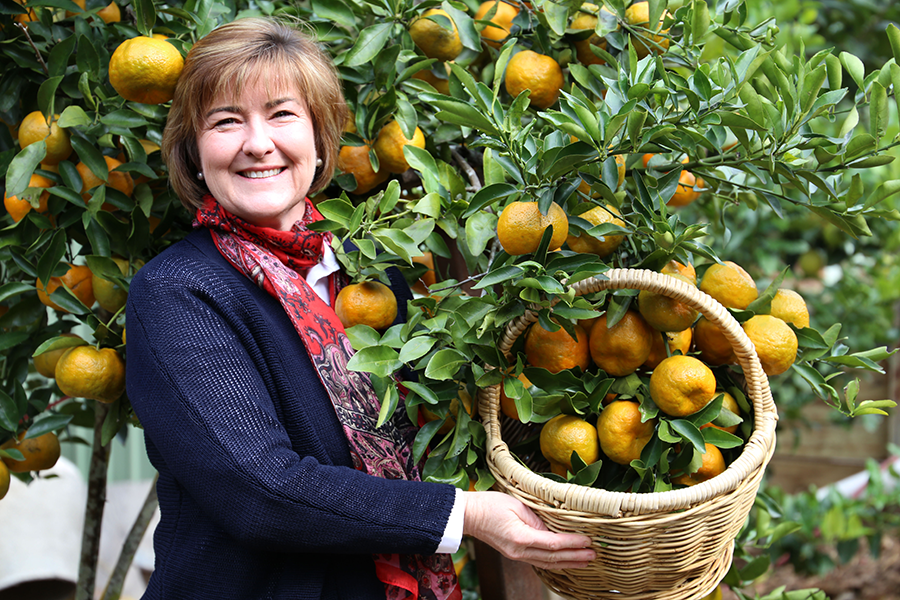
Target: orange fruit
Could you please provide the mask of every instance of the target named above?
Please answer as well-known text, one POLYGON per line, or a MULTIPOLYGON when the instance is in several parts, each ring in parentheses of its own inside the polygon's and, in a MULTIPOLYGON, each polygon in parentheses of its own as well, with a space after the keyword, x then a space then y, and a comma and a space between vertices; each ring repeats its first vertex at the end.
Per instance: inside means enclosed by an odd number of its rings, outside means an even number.
MULTIPOLYGON (((449 81, 450 67, 445 63, 443 63, 447 77, 442 78, 437 75, 430 69, 423 69, 413 74, 410 78, 418 79, 426 82, 432 86, 439 93, 446 95, 450 95, 449 86, 449 81)), ((354 124, 353 131, 357 130, 356 129, 354 124)))
MULTIPOLYGON (((613 253, 624 240, 624 235, 606 235, 601 238, 592 237, 584 232, 578 236, 567 235, 566 242, 571 250, 581 253, 591 253, 603 258, 613 253)), ((621 213, 612 205, 606 206, 597 206, 577 216, 588 221, 595 226, 604 223, 612 223, 624 228, 627 224, 619 217, 621 213)))
POLYGON ((125 389, 125 364, 118 351, 112 348, 99 349, 93 346, 78 346, 69 349, 58 360, 55 371, 57 387, 67 396, 98 400, 105 403, 112 403, 120 397, 125 389))
POLYGON ((703 292, 707 293, 727 308, 744 309, 758 297, 758 291, 754 280, 742 267, 731 261, 726 261, 722 264, 716 263, 710 266, 704 274, 698 287, 703 292))
POLYGON ((564 211, 559 205, 553 202, 546 215, 541 214, 537 202, 526 202, 516 201, 506 206, 499 217, 497 227, 497 233, 500 244, 509 255, 520 255, 532 253, 537 250, 544 232, 546 228, 552 226, 554 230, 547 250, 552 251, 560 248, 566 240, 568 232, 568 220, 564 211))
POLYGON ((357 194, 365 194, 389 178, 389 171, 385 166, 380 164, 379 172, 373 169, 369 157, 370 146, 364 145, 362 146, 345 146, 340 149, 338 160, 338 168, 341 172, 351 174, 355 177, 357 188, 350 193, 357 194))
POLYGON ((52 277, 46 287, 39 277, 36 282, 36 287, 39 300, 47 306, 63 312, 67 312, 52 301, 49 297, 54 291, 63 286, 67 287, 83 304, 89 308, 94 304, 95 300, 92 287, 92 274, 88 266, 78 265, 70 265, 70 269, 61 277, 52 277))
MULTIPOLYGON (((112 1, 109 5, 96 12, 96 15, 102 19, 105 23, 120 22, 121 20, 121 12, 118 6, 112 1)), ((86 2, 83 0, 72 0, 77 5, 84 11, 86 2)), ((66 11, 66 16, 70 17, 77 13, 66 11)), ((154 37, 155 37, 161 34, 155 34, 154 37)))
POLYGON ((724 472, 726 469, 723 456, 719 448, 706 442, 701 466, 696 472, 673 477, 672 482, 676 484, 691 486, 708 480, 724 472))
MULTIPOLYGON (((649 325, 660 331, 671 332, 684 331, 692 326, 698 315, 698 311, 688 304, 673 297, 647 290, 640 290, 638 298, 639 311, 649 325)), ((677 274, 667 276, 680 280, 694 288, 695 284, 686 276, 677 274)))
POLYGON ((487 44, 495 48, 499 48, 509 35, 512 26, 512 22, 519 12, 519 8, 510 4, 496 0, 489 0, 481 3, 473 18, 477 21, 486 19, 486 15, 492 8, 496 7, 495 13, 490 19, 491 24, 482 29, 480 35, 487 44))
POLYGON ((164 40, 150 37, 139 36, 122 42, 113 53, 109 65, 109 80, 116 92, 126 100, 147 104, 161 104, 171 101, 174 95, 175 86, 184 66, 184 60, 180 52, 171 44, 164 40))
POLYGON ((335 312, 345 328, 360 324, 369 326, 377 330, 387 329, 396 319, 398 310, 396 298, 390 288, 378 281, 365 281, 360 283, 348 285, 339 292, 335 304, 335 312))
POLYGON ((692 264, 685 265, 675 260, 670 260, 660 271, 661 273, 670 275, 679 274, 684 276, 691 280, 691 281, 695 286, 697 282, 696 272, 692 264))
POLYGON ((420 148, 425 148, 425 140, 423 132, 419 127, 415 128, 412 139, 406 138, 398 122, 392 121, 381 129, 374 144, 374 149, 382 169, 386 168, 393 173, 402 173, 409 169, 409 165, 402 150, 407 144, 420 148))
POLYGON ((700 359, 709 364, 716 366, 728 364, 736 364, 737 359, 732 346, 720 328, 702 315, 693 327, 693 341, 695 349, 700 353, 700 359))
POLYGON ((692 340, 692 330, 691 328, 678 332, 659 332, 653 335, 653 341, 650 354, 642 366, 645 369, 652 370, 658 366, 661 361, 678 351, 685 355, 689 352, 692 340), (668 353, 665 347, 668 346, 668 353))
MULTIPOLYGON (((122 165, 122 162, 114 158, 103 156, 108 168, 108 181, 105 182, 93 173, 89 167, 84 163, 80 162, 76 165, 76 169, 81 177, 82 181, 82 196, 86 203, 91 199, 91 191, 95 188, 105 183, 108 186, 121 192, 130 198, 134 189, 134 181, 129 173, 113 170, 122 165)), ((108 203, 104 203, 103 210, 115 210, 116 207, 108 203)))
POLYGON ((589 335, 590 354, 595 364, 608 374, 615 377, 622 377, 636 371, 649 357, 656 331, 651 328, 637 311, 628 310, 621 319, 611 328, 607 328, 607 314, 602 315, 594 324, 589 335))
POLYGON ((450 61, 456 58, 462 51, 463 47, 456 24, 447 12, 438 8, 433 8, 425 11, 409 25, 409 33, 413 41, 426 57, 446 61, 450 61), (441 15, 450 21, 452 29, 445 29, 443 25, 428 18, 428 17, 441 15))
POLYGON ((547 331, 539 322, 535 322, 531 327, 526 335, 524 347, 525 354, 529 365, 546 369, 553 373, 579 366, 583 372, 590 365, 590 354, 588 344, 588 335, 580 326, 574 325, 577 339, 573 339, 563 327, 554 332, 547 331))
POLYGON ((563 73, 558 62, 550 56, 542 55, 530 50, 523 50, 514 55, 508 63, 505 75, 505 86, 508 93, 514 98, 526 90, 530 90, 529 102, 531 106, 540 109, 546 109, 556 103, 564 83, 563 73))
POLYGON ((20 451, 24 455, 24 460, 20 461, 4 457, 3 462, 9 471, 17 473, 46 470, 54 466, 59 459, 61 451, 59 442, 56 433, 48 432, 30 439, 24 439, 28 431, 23 431, 16 438, 6 441, 0 448, 5 450, 12 449, 20 451))
POLYGON ((416 256, 412 257, 412 262, 426 266, 429 269, 423 274, 419 278, 411 287, 413 291, 421 295, 428 295, 428 288, 436 284, 436 275, 434 269, 434 261, 432 252, 429 251, 420 256, 416 256))
POLYGON ((660 18, 654 32, 650 32, 649 13, 648 2, 644 1, 633 4, 626 9, 624 19, 627 24, 633 27, 644 28, 636 34, 631 34, 631 42, 639 59, 646 57, 651 51, 657 54, 663 53, 668 49, 670 41, 666 36, 668 29, 662 30, 664 20, 671 15, 666 11, 660 18))
POLYGON ((695 357, 676 355, 665 359, 655 368, 650 378, 649 388, 651 397, 661 411, 670 416, 681 417, 693 414, 707 405, 716 395, 716 379, 710 368, 695 357))
MULTIPOLYGON (((4 192, 4 206, 16 223, 20 221, 34 208, 30 202, 24 198, 20 198, 16 196, 7 196, 4 192)), ((30 179, 28 188, 49 188, 55 186, 54 182, 47 178, 40 175, 33 174, 30 179)), ((47 211, 49 196, 49 192, 42 192, 38 199, 38 206, 36 210, 40 213, 44 213, 47 211)))
POLYGON ((754 345, 763 369, 767 375, 772 376, 781 374, 788 370, 796 358, 798 347, 798 340, 795 333, 782 319, 769 315, 756 315, 743 323, 743 329, 754 345))
POLYGON ((45 141, 47 146, 47 153, 42 162, 48 165, 56 165, 70 156, 73 150, 66 130, 59 127, 57 123, 60 115, 54 115, 48 126, 48 121, 40 111, 33 111, 26 116, 19 126, 18 135, 19 144, 22 149, 41 140, 45 141))
MULTIPOLYGON (((607 49, 607 42, 605 38, 600 36, 595 32, 588 37, 574 42, 576 53, 576 57, 579 62, 586 65, 597 64, 605 64, 605 61, 593 53, 589 47, 593 45, 605 50, 607 49)), ((599 20, 597 15, 584 12, 578 12, 570 25, 570 29, 577 30, 595 30, 599 20)), ((599 10, 609 13, 605 8, 600 8, 599 10)), ((595 5, 588 5, 595 9, 595 5)))
POLYGON ((4 462, 0 461, 0 500, 2 500, 8 492, 10 486, 11 480, 10 473, 8 468, 4 462))
MULTIPOLYGON (((741 412, 738 404, 734 397, 729 392, 722 392, 723 400, 722 409, 730 411, 736 415, 740 416, 741 412)), ((700 429, 711 427, 716 428, 729 433, 735 434, 740 424, 731 425, 733 426, 723 427, 710 422, 700 427, 700 429)))
MULTIPOLYGON (((127 299, 127 290, 121 288, 117 283, 103 278, 95 274, 92 274, 92 286, 97 303, 105 310, 114 313, 118 311, 124 306, 127 299)), ((132 275, 143 265, 142 261, 135 261, 132 266, 127 259, 116 257, 111 258, 117 265, 120 271, 123 276, 132 275), (129 274, 129 269, 133 266, 133 270, 129 274)))
MULTIPOLYGON (((17 14, 13 16, 14 22, 19 23, 27 23, 34 22, 39 20, 38 16, 34 9, 29 7, 26 14, 17 14)), ((20 5, 24 6, 26 0, 14 0, 20 5)), ((2 494, 0 494, 0 498, 2 498, 2 494)), ((7 474, 7 481, 8 479, 8 472, 7 474)), ((1 25, 0 29, 2 29, 1 25)))
POLYGON ((679 179, 679 183, 674 194, 667 202, 667 206, 678 207, 682 207, 692 203, 700 196, 700 192, 693 188, 703 186, 703 180, 696 178, 690 171, 682 170, 679 179))
POLYGON ((599 460, 599 442, 596 427, 578 417, 564 414, 553 418, 545 423, 541 430, 539 441, 542 454, 550 463, 552 472, 565 478, 566 472, 572 470, 571 454, 575 451, 585 464, 591 464, 599 460))
POLYGON ((603 409, 597 420, 597 432, 601 449, 610 460, 619 464, 628 465, 631 461, 640 459, 641 452, 652 437, 655 430, 656 420, 652 418, 646 422, 641 422, 641 413, 637 403, 624 400, 617 400, 612 402, 603 409))
POLYGON ((800 329, 809 327, 809 313, 808 308, 801 295, 794 291, 786 288, 779 288, 771 301, 771 309, 769 314, 795 326, 800 329))
MULTIPOLYGON (((55 373, 56 365, 59 359, 70 347, 65 347, 49 351, 33 357, 34 366, 38 372, 45 377, 50 378, 55 378, 55 373)), ((62 336, 82 339, 78 336, 71 333, 63 333, 62 336)))
MULTIPOLYGON (((503 414, 512 419, 516 420, 520 420, 517 407, 516 408, 515 400, 507 396, 504 389, 504 387, 501 383, 500 390, 500 407, 503 414)), ((523 373, 516 377, 523 384, 526 389, 532 386, 532 384, 528 378, 523 373)))

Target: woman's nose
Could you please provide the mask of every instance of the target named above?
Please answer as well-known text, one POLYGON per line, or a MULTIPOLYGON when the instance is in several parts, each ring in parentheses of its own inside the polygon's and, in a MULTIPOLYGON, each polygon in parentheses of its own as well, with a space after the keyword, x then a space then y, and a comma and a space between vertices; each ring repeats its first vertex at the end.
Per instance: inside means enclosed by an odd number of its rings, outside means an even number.
POLYGON ((244 154, 261 157, 273 151, 275 147, 272 137, 268 129, 265 124, 255 122, 251 119, 248 123, 243 148, 244 154))

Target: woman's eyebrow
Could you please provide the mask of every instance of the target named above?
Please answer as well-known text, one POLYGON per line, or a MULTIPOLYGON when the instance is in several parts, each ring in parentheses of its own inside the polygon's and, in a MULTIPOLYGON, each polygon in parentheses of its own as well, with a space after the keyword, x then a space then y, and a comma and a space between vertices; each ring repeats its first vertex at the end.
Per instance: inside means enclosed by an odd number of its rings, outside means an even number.
POLYGON ((207 118, 216 113, 223 112, 228 112, 240 114, 243 112, 239 107, 233 106, 224 106, 212 109, 206 113, 205 117, 207 118))

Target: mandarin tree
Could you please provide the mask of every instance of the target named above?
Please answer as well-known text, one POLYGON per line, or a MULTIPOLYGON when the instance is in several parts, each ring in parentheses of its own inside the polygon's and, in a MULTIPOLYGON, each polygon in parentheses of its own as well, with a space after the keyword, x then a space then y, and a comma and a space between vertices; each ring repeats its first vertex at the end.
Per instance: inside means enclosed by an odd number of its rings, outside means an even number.
MULTIPOLYGON (((275 14, 301 18, 335 59, 350 113, 335 179, 314 201, 327 219, 319 227, 336 232, 334 250, 354 284, 387 280, 386 268, 399 265, 410 282, 427 282, 409 308, 407 323, 381 331, 360 324, 347 330, 356 353, 349 366, 371 374, 386 419, 401 405, 415 423, 429 410, 414 447, 427 479, 485 490, 493 484, 484 459, 484 429, 473 410, 459 411, 460 399, 491 385, 503 385, 508 412, 533 428, 566 414, 593 426, 611 395, 638 407, 641 424, 654 429, 638 460, 600 470, 604 455, 579 457, 547 477, 649 493, 679 486, 675 478, 700 472, 707 442, 721 449, 725 463, 736 457, 753 421, 730 355, 712 342, 716 397, 694 414, 676 419, 659 410, 650 395, 648 351, 667 334, 647 326, 627 346, 637 363, 622 371, 584 363, 554 372, 529 363, 522 336, 510 357, 497 350, 504 330, 515 318, 533 310, 543 330, 576 339, 602 316, 604 331, 639 314, 637 290, 577 296, 567 286, 619 266, 665 271, 676 261, 697 280, 727 261, 742 262, 721 242, 741 226, 722 227, 737 210, 763 224, 781 222, 784 215, 811 214, 855 241, 885 230, 900 215, 890 207, 900 183, 865 176, 893 159, 891 105, 900 86, 900 70, 895 61, 868 70, 854 54, 826 47, 815 53, 785 51, 778 23, 741 0, 559 2, 547 0, 501 2, 478 15, 478 1, 346 0, 271 3, 133 0, 120 6, 120 20, 106 20, 108 2, 87 0, 83 12, 38 0, 0 9, 7 70, 0 77, 0 151, 6 195, 31 203, 6 219, 0 246, 3 376, 0 398, 0 440, 57 432, 65 444, 70 423, 95 424, 97 443, 104 446, 131 420, 130 407, 113 370, 95 395, 95 372, 83 372, 68 396, 53 379, 32 370, 33 356, 77 347, 71 356, 114 352, 125 361, 124 315, 94 304, 64 277, 76 266, 126 292, 135 269, 188 232, 191 219, 172 192, 158 151, 171 84, 190 46, 217 25, 244 15, 275 14), (392 380, 404 366, 417 372, 402 403, 392 380), (37 281, 61 282, 41 304, 37 281), (741 415, 724 408, 720 389, 734 396, 741 415), (498 221, 527 207, 527 218, 498 221), (36 174, 53 185, 30 186, 36 174), (62 335, 77 328, 81 339, 62 335)), ((887 403, 863 402, 833 386, 829 369, 849 367, 878 371, 885 349, 866 350, 841 337, 839 325, 813 317, 809 326, 787 325, 798 337, 798 353, 788 371, 810 382, 813 393, 848 416, 880 411, 887 403)), ((729 310, 741 322, 779 310, 773 300, 785 277, 772 277, 749 302, 729 310)), ((696 340, 712 337, 703 325, 693 325, 694 345, 658 344, 667 354, 706 357, 696 340)), ((894 27, 882 34, 900 60, 900 32, 894 27)), ((14 450, 0 450, 3 459, 21 459, 14 450)))

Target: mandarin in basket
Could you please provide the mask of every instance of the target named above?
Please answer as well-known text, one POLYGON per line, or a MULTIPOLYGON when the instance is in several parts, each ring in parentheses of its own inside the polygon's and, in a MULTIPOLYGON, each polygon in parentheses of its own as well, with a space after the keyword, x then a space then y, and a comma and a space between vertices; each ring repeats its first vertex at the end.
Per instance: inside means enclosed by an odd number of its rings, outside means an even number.
POLYGON ((696 358, 678 355, 670 357, 662 361, 654 370, 650 378, 649 389, 651 397, 661 411, 670 416, 681 417, 691 415, 706 406, 716 395, 716 379, 710 368, 696 358))
POLYGON ((702 315, 695 324, 693 330, 693 341, 695 349, 700 353, 700 359, 708 364, 716 366, 728 364, 735 364, 737 360, 733 347, 719 326, 710 321, 702 315))
MULTIPOLYGON (((698 315, 698 311, 687 303, 667 295, 646 290, 640 290, 638 298, 638 306, 641 314, 650 326, 657 330, 667 332, 677 332, 686 330, 692 326, 698 315)), ((687 276, 679 274, 666 275, 681 281, 695 288, 695 284, 687 276)))
POLYGON ((571 456, 575 451, 585 464, 591 464, 599 460, 599 442, 596 427, 578 417, 570 415, 560 415, 546 422, 542 428, 540 435, 540 448, 543 455, 550 463, 552 472, 563 477, 572 469, 571 456))
POLYGON ((796 359, 798 347, 798 340, 796 334, 782 319, 769 315, 757 315, 747 320, 743 325, 743 329, 754 345, 763 369, 767 375, 772 376, 781 374, 788 370, 796 359))
POLYGON ((588 335, 578 324, 574 325, 576 340, 562 326, 555 332, 546 331, 540 323, 536 321, 526 334, 524 350, 529 365, 546 369, 554 374, 564 370, 579 367, 584 371, 590 364, 590 353, 588 343, 588 335))
MULTIPOLYGON (((572 235, 567 236, 566 241, 571 250, 581 253, 591 253, 603 258, 613 253, 624 240, 624 235, 605 235, 599 238, 593 237, 584 232, 578 236, 572 235)), ((621 227, 626 227, 626 223, 618 217, 621 213, 612 205, 594 207, 578 216, 596 226, 605 223, 612 223, 621 227)))
POLYGON ((655 368, 666 358, 679 352, 684 355, 688 354, 692 341, 692 329, 689 328, 679 332, 657 332, 653 337, 653 342, 650 355, 642 366, 644 369, 651 370, 655 368))
POLYGON ((679 274, 689 278, 696 286, 697 280, 696 271, 693 265, 689 263, 687 265, 675 260, 671 260, 659 270, 661 273, 670 275, 679 274))
POLYGON ((793 290, 781 288, 776 293, 771 302, 771 307, 770 314, 800 329, 808 327, 810 321, 808 308, 802 296, 793 290))
POLYGON ((623 377, 636 371, 648 358, 652 349, 653 337, 657 332, 651 327, 637 311, 629 310, 623 316, 613 327, 607 327, 607 313, 600 317, 594 324, 590 333, 590 353, 595 364, 608 374, 615 377, 623 377))
POLYGON ((722 264, 712 264, 704 274, 698 288, 711 296, 727 308, 744 309, 758 297, 758 291, 755 283, 751 276, 741 267, 732 261, 726 261, 722 264))
POLYGON ((602 451, 611 461, 624 465, 628 465, 634 460, 640 459, 641 452, 652 437, 656 426, 656 419, 651 419, 642 423, 640 410, 637 403, 625 400, 615 400, 605 407, 600 414, 597 421, 597 433, 602 451))
POLYGON ((723 456, 719 448, 706 442, 701 466, 696 472, 673 477, 672 482, 676 484, 691 486, 704 482, 724 472, 726 468, 723 456))

